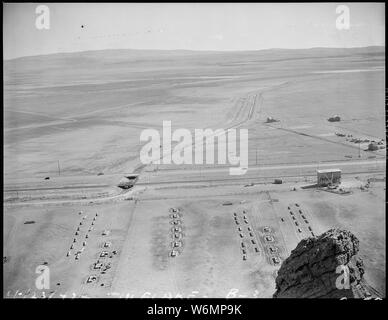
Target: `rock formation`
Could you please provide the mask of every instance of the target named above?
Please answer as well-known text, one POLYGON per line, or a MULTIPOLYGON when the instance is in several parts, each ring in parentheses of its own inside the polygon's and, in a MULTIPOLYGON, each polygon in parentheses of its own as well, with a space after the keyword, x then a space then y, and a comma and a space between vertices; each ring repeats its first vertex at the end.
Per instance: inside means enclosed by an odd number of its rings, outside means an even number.
POLYGON ((363 278, 364 270, 363 261, 357 255, 359 248, 359 240, 349 231, 338 229, 332 229, 319 236, 303 239, 291 253, 291 255, 284 261, 279 270, 276 280, 276 291, 273 298, 364 298, 372 296, 371 289, 365 282, 363 278))

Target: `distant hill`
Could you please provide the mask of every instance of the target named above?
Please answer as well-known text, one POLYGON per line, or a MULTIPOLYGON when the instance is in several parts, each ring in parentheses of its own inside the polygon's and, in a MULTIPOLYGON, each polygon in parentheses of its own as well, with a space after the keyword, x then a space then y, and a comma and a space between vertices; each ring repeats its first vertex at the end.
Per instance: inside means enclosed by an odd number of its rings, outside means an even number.
POLYGON ((258 50, 236 51, 204 51, 182 50, 151 50, 129 49, 111 49, 75 52, 30 56, 22 57, 6 60, 5 63, 10 62, 36 61, 37 62, 48 59, 58 60, 65 59, 80 59, 84 58, 89 59, 116 59, 145 58, 155 57, 166 58, 181 56, 226 55, 238 55, 242 56, 247 55, 254 55, 263 56, 276 54, 293 56, 296 55, 307 55, 317 54, 327 56, 337 55, 370 54, 381 54, 385 53, 385 46, 371 46, 367 47, 347 48, 333 48, 319 47, 304 49, 287 49, 277 48, 258 50))
POLYGON ((274 63, 287 63, 293 61, 297 62, 303 67, 311 62, 315 65, 321 66, 335 59, 342 59, 372 61, 381 65, 385 65, 385 46, 374 46, 373 47, 351 48, 322 48, 300 49, 271 49, 252 51, 200 51, 178 50, 141 50, 131 49, 90 51, 54 54, 23 57, 4 61, 4 80, 6 86, 15 84, 28 86, 37 85, 41 86, 64 85, 93 80, 102 81, 106 79, 119 81, 128 79, 128 77, 138 77, 139 73, 157 76, 158 72, 162 70, 169 70, 181 74, 185 70, 191 73, 196 70, 207 71, 211 72, 211 68, 217 68, 217 73, 233 74, 235 70, 240 71, 243 66, 254 65, 259 68, 261 64, 266 68, 274 63), (210 69, 202 69, 206 66, 210 69))

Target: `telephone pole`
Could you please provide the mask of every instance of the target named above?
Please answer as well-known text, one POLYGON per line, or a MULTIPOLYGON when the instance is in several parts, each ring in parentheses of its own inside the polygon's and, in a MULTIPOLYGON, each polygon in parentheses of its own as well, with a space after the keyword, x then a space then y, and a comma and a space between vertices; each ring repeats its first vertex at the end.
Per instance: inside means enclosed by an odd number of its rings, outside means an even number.
POLYGON ((60 177, 60 163, 58 159, 58 173, 60 177))

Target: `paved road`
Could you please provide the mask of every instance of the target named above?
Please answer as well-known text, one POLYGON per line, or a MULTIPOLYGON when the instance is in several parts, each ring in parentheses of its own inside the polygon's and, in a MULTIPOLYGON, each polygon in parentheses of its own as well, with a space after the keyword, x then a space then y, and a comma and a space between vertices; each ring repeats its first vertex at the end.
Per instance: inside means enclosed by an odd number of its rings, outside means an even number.
MULTIPOLYGON (((370 160, 348 161, 340 161, 320 163, 314 162, 315 163, 295 164, 286 164, 271 166, 252 166, 248 168, 248 174, 255 171, 276 170, 292 169, 319 168, 330 168, 337 167, 341 168, 349 166, 364 166, 373 167, 377 165, 385 165, 386 161, 385 159, 379 159, 377 160, 370 160)), ((175 174, 174 173, 188 174, 192 174, 194 173, 206 175, 213 172, 222 172, 226 173, 229 172, 229 167, 206 167, 195 169, 181 169, 177 165, 177 169, 173 169, 159 170, 160 175, 166 175, 170 176, 175 174)))

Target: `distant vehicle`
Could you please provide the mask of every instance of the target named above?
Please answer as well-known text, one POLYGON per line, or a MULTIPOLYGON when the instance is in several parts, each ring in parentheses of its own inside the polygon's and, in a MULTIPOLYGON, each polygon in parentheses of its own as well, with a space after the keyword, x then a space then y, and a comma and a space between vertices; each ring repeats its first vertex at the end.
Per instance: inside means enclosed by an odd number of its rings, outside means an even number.
POLYGON ((263 228, 263 231, 267 233, 271 232, 271 228, 267 226, 263 228))
POLYGON ((102 258, 109 256, 109 253, 106 251, 102 251, 99 256, 102 258))
POLYGON ((45 177, 44 180, 49 180, 51 178, 49 177, 45 177))
POLYGON ((275 179, 274 182, 274 184, 282 184, 282 179, 275 179))
POLYGON ((334 133, 338 136, 341 137, 345 137, 346 135, 347 134, 338 133, 334 133))
POLYGON ((173 250, 170 252, 170 256, 172 257, 176 257, 178 254, 179 253, 175 250, 173 250))
POLYGON ((269 246, 269 249, 270 253, 274 253, 278 252, 278 248, 274 246, 269 246))
POLYGON ((272 117, 267 117, 266 123, 268 123, 279 122, 280 120, 275 119, 272 117))
POLYGON ((105 174, 101 172, 100 172, 96 175, 100 176, 105 174))
POLYGON ((103 264, 101 263, 96 262, 95 264, 94 262, 93 269, 98 270, 102 268, 103 266, 103 264))
POLYGON ((97 281, 97 276, 93 275, 92 275, 88 277, 86 282, 89 283, 91 283, 97 281))
POLYGON ((225 206, 229 206, 234 204, 233 203, 229 201, 225 202, 221 205, 225 206))
POLYGON ((342 119, 337 115, 333 115, 335 116, 329 118, 328 121, 331 122, 338 122, 342 119))
POLYGON ((111 246, 111 242, 105 242, 103 246, 105 248, 109 248, 111 246))
POLYGON ((177 241, 176 240, 173 244, 173 247, 176 248, 181 247, 181 242, 177 241))

